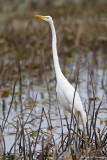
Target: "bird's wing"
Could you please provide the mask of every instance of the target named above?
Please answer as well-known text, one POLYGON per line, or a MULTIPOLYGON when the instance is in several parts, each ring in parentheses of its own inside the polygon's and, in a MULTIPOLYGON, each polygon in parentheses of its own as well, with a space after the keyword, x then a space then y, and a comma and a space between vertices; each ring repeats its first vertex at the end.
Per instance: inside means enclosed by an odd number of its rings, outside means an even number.
POLYGON ((82 103, 79 95, 76 90, 76 94, 75 91, 75 90, 73 86, 67 81, 64 83, 63 82, 63 87, 61 87, 61 89, 66 99, 69 103, 69 104, 72 108, 73 102, 73 98, 74 100, 74 106, 75 110, 80 111, 84 110, 83 109, 82 103), (74 97, 74 92, 75 94, 75 100, 74 97))

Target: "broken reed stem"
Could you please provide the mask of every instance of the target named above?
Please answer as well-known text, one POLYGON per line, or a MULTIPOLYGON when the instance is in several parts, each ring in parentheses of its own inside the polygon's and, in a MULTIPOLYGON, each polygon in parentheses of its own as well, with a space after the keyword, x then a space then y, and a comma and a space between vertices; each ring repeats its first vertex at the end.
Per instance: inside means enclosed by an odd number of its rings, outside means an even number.
POLYGON ((23 123, 21 129, 22 127, 22 134, 23 146, 23 150, 24 160, 26 160, 26 156, 25 147, 25 137, 24 130, 24 126, 23 123))
POLYGON ((43 109, 42 107, 41 116, 40 122, 39 126, 36 139, 34 146, 34 154, 35 156, 37 142, 40 130, 42 122, 43 116, 43 109))
POLYGON ((16 152, 16 141, 19 129, 18 130, 19 126, 19 123, 17 118, 17 123, 16 127, 17 125, 16 130, 15 140, 14 151, 14 158, 15 160, 16 152))
POLYGON ((7 116, 4 123, 2 131, 4 131, 5 126, 9 116, 12 105, 14 97, 15 89, 16 85, 19 75, 20 74, 18 74, 15 81, 13 88, 12 98, 10 106, 8 111, 7 116))
POLYGON ((95 133, 96 128, 96 124, 98 113, 102 103, 105 93, 104 93, 101 101, 95 113, 95 118, 93 126, 94 124, 94 128, 92 136, 92 140, 93 142, 93 138, 95 133))
MULTIPOLYGON (((95 95, 93 83, 92 76, 91 72, 90 75, 90 76, 92 88, 93 94, 94 104, 93 111, 92 118, 90 126, 90 130, 89 141, 91 137, 91 129, 94 121, 94 117, 95 113, 94 115, 95 111, 95 95)), ((95 133, 95 129, 93 125, 93 129, 95 133)))
POLYGON ((29 132, 28 134, 27 130, 25 130, 26 132, 27 138, 28 136, 28 140, 29 152, 29 160, 34 159, 32 157, 32 153, 31 148, 32 148, 30 139, 29 132))
POLYGON ((87 109, 86 111, 86 107, 85 103, 84 103, 86 115, 87 119, 86 126, 87 135, 89 135, 89 130, 88 121, 88 117, 89 115, 87 109))
POLYGON ((1 160, 1 159, 3 156, 3 151, 4 153, 3 146, 3 141, 4 137, 3 136, 2 127, 0 125, 0 160, 1 160))
MULTIPOLYGON (((89 100, 90 94, 89 96, 90 91, 89 93, 90 89, 89 87, 90 85, 90 79, 89 81, 90 75, 89 77, 90 73, 90 67, 88 62, 88 80, 87 85, 88 97, 89 100)), ((88 109, 87 114, 88 112, 88 116, 89 116, 91 104, 91 101, 89 101, 88 109)), ((88 125, 88 120, 87 122, 87 127, 88 125)), ((89 132, 88 135, 89 137, 89 132)))

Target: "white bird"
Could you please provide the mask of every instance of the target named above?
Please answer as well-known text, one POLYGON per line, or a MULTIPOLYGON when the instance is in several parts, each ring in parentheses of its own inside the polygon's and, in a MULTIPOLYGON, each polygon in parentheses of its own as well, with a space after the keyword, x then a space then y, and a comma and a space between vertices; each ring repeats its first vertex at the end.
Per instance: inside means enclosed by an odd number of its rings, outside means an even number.
POLYGON ((57 51, 57 44, 56 33, 54 25, 54 23, 51 16, 47 16, 35 15, 35 17, 41 18, 43 20, 49 23, 51 28, 52 34, 52 44, 53 58, 55 70, 57 83, 56 88, 57 96, 60 103, 63 108, 64 112, 65 116, 66 115, 66 111, 68 111, 68 112, 72 113, 72 106, 73 108, 73 115, 75 115, 78 122, 80 125, 83 121, 83 123, 86 123, 86 114, 83 108, 83 106, 79 95, 76 90, 76 93, 74 88, 68 81, 64 76, 61 70, 59 63, 57 51), (74 92, 75 94, 75 100, 74 97, 74 92), (74 105, 73 102, 73 98, 74 100, 74 105))

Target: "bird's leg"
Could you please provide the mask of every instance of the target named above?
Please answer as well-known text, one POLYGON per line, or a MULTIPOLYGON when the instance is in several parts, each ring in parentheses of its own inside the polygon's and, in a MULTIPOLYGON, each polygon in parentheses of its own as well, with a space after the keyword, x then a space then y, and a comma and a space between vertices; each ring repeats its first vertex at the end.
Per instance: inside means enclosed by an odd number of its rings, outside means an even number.
POLYGON ((68 130, 69 132, 69 126, 67 116, 66 114, 65 117, 67 125, 68 130))
POLYGON ((69 132, 69 126, 67 117, 66 112, 67 111, 63 110, 65 117, 66 122, 67 124, 67 128, 69 132))
POLYGON ((69 132, 69 128, 68 119, 66 113, 66 112, 63 107, 63 112, 65 116, 66 124, 67 122, 67 128, 69 132))
POLYGON ((69 126, 67 118, 66 111, 65 112, 64 107, 63 109, 62 107, 65 118, 67 124, 67 128, 69 132, 69 126))

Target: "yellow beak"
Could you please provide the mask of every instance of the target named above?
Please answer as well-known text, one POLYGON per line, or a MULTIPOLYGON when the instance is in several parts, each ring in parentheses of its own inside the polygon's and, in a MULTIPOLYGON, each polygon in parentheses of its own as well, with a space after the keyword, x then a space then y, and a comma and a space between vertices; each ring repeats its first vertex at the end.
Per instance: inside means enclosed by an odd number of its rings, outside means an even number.
POLYGON ((35 15, 34 17, 41 18, 41 19, 46 18, 48 19, 48 17, 39 15, 35 15))

